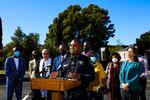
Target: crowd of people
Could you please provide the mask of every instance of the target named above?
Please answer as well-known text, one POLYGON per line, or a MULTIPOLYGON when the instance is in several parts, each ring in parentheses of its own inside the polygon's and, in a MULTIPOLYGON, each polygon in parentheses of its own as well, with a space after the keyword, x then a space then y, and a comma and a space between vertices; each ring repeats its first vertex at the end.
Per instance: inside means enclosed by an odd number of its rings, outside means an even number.
MULTIPOLYGON (((64 42, 58 47, 59 55, 55 57, 50 57, 51 53, 48 49, 44 48, 41 52, 43 56, 41 58, 39 54, 35 49, 32 53, 33 58, 29 63, 29 70, 30 78, 51 78, 56 79, 58 78, 78 80, 81 82, 80 86, 75 87, 71 89, 64 91, 63 96, 63 100, 146 100, 145 94, 146 88, 147 78, 146 80, 147 75, 148 65, 145 56, 141 55, 139 57, 135 47, 129 47, 127 51, 127 57, 128 57, 126 61, 120 62, 121 56, 116 52, 111 53, 109 62, 106 66, 101 65, 100 57, 99 53, 93 50, 90 42, 88 41, 84 42, 82 46, 81 42, 77 39, 73 39, 70 43, 69 49, 68 51, 67 46, 64 42), (106 70, 103 70, 105 66, 106 70)), ((21 100, 22 96, 23 78, 25 74, 25 62, 21 55, 21 51, 18 47, 14 47, 12 56, 7 58, 5 62, 5 66, 4 66, 7 78, 6 83, 6 100, 12 100, 13 93, 15 92, 16 100, 21 100)), ((50 100, 52 99, 51 95, 51 91, 47 90, 42 90, 32 89, 32 100, 50 100)))

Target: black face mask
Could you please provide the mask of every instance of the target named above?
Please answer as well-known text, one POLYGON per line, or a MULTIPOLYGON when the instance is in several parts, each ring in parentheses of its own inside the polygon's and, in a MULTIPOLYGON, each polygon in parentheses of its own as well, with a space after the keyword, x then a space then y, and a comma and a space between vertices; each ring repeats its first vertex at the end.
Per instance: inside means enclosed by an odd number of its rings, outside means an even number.
POLYGON ((65 49, 64 51, 63 49, 60 53, 61 55, 65 55, 66 53, 65 49))
POLYGON ((39 58, 38 55, 33 55, 34 58, 37 59, 39 58))
POLYGON ((88 48, 83 48, 84 51, 87 52, 91 49, 88 48))

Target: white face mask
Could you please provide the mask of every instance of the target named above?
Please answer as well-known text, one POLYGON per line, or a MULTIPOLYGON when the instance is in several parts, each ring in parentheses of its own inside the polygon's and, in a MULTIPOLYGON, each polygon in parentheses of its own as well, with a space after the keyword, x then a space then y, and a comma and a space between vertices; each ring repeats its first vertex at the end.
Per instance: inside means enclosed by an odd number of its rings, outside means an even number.
POLYGON ((116 58, 112 58, 112 62, 116 63, 117 61, 118 63, 118 59, 116 58))

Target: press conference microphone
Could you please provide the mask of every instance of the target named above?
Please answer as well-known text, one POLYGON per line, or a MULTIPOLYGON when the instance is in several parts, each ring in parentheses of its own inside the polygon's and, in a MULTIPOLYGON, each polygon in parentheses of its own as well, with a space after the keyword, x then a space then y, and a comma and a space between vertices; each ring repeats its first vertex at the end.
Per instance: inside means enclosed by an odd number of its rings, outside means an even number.
POLYGON ((43 70, 38 73, 39 75, 42 74, 42 78, 43 77, 47 78, 46 73, 49 72, 51 73, 51 66, 46 66, 41 69, 43 70))

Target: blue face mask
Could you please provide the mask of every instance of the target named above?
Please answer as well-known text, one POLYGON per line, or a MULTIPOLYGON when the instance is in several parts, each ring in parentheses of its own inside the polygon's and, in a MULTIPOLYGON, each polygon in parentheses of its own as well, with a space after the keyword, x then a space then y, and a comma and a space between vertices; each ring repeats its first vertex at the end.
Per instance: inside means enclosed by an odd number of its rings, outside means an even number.
POLYGON ((19 57, 20 53, 20 51, 15 51, 14 53, 14 57, 19 57))
POLYGON ((97 58, 95 57, 90 57, 90 58, 92 62, 96 62, 97 58))

